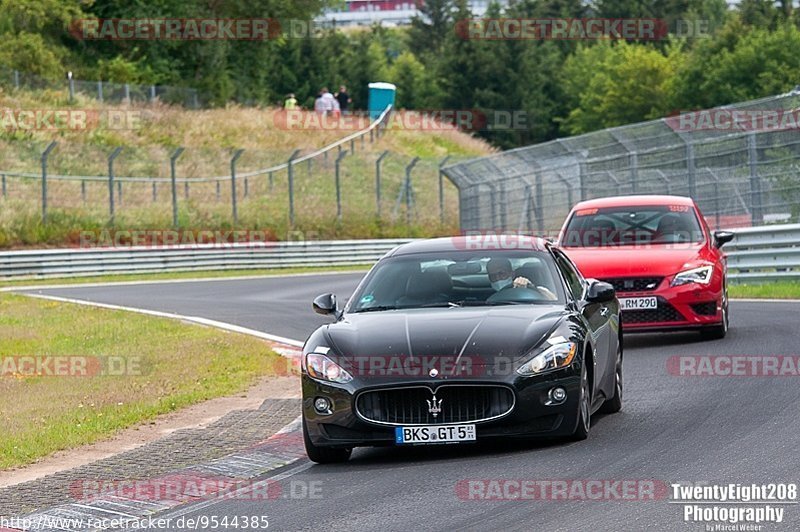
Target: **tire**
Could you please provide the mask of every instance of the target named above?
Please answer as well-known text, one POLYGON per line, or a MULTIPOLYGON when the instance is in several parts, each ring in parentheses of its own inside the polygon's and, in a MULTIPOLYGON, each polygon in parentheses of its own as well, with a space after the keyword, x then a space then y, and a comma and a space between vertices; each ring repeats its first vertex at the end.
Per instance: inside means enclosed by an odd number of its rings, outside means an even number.
POLYGON ((729 316, 727 292, 723 295, 722 318, 722 322, 718 325, 709 327, 701 330, 701 334, 702 338, 710 340, 717 340, 725 338, 729 327, 729 316))
POLYGON ((591 420, 591 390, 588 381, 588 372, 585 365, 590 361, 585 359, 582 365, 580 394, 578 406, 578 419, 576 428, 571 437, 572 441, 579 441, 587 439, 590 430, 591 420))
POLYGON ((303 436, 306 453, 310 460, 319 464, 340 463, 346 462, 350 457, 352 449, 340 448, 332 448, 316 446, 312 443, 308 434, 305 418, 303 418, 302 426, 303 430, 303 436))
POLYGON ((606 400, 598 411, 605 414, 611 414, 619 412, 622 408, 623 382, 623 367, 622 346, 620 342, 617 352, 617 358, 615 366, 615 385, 614 396, 606 400))

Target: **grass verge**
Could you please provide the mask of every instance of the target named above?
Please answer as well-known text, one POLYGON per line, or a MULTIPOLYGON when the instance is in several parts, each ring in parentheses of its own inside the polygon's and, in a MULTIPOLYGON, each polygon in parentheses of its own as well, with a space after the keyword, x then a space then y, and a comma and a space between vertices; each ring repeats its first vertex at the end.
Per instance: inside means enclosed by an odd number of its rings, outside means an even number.
POLYGON ((282 360, 266 343, 255 338, 148 316, 41 300, 9 294, 0 294, 0 458, 0 470, 31 463, 53 452, 95 442, 119 430, 198 402, 243 391, 261 376, 274 375, 282 360), (48 357, 85 357, 88 375, 80 376, 81 369, 61 376, 32 376, 20 363, 23 356, 48 357), (105 371, 92 375, 98 362, 105 371))
POLYGON ((729 285, 729 296, 732 298, 774 299, 800 299, 800 281, 777 281, 777 282, 761 284, 741 284, 729 285))

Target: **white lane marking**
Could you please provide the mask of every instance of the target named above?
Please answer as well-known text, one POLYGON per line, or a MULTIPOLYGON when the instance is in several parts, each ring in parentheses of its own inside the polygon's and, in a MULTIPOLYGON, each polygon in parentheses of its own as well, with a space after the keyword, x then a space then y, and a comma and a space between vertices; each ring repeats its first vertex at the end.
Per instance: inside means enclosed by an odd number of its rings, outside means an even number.
POLYGON ((752 303, 763 303, 761 302, 770 303, 800 303, 800 299, 769 299, 747 298, 732 298, 729 300, 734 301, 752 303))
POLYGON ((4 287, 0 288, 0 292, 9 292, 25 290, 50 289, 83 288, 144 285, 155 284, 182 283, 189 283, 223 281, 255 280, 275 278, 281 278, 300 277, 324 275, 339 275, 353 273, 363 273, 367 271, 369 267, 366 267, 362 270, 341 270, 310 272, 304 272, 285 274, 273 274, 227 277, 211 277, 199 278, 121 281, 96 282, 92 283, 82 283, 47 285, 14 286, 4 287))
POLYGON ((187 316, 179 314, 144 309, 89 301, 85 300, 61 297, 43 294, 38 294, 22 293, 21 295, 37 298, 114 310, 119 310, 159 317, 184 321, 192 323, 214 327, 228 331, 254 336, 268 341, 290 345, 295 347, 302 348, 303 342, 296 340, 271 334, 240 326, 218 321, 200 317, 187 316))

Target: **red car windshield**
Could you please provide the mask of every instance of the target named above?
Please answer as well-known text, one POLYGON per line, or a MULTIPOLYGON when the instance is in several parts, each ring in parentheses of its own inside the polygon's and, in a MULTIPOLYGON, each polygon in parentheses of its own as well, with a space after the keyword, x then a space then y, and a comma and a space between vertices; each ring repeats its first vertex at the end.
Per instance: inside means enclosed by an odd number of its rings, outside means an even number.
POLYGON ((693 208, 685 205, 665 205, 661 206, 634 206, 580 209, 574 212, 562 237, 561 246, 566 247, 595 247, 656 244, 694 243, 704 242, 704 235, 693 208))

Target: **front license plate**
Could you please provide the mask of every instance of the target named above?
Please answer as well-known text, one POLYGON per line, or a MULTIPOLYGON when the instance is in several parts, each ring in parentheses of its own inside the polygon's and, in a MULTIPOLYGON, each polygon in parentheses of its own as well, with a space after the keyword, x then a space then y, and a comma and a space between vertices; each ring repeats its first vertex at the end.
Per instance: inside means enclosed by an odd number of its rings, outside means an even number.
POLYGON ((657 308, 657 297, 638 297, 636 298, 620 298, 619 301, 621 310, 632 310, 653 309, 657 308))
POLYGON ((476 439, 476 432, 474 423, 464 425, 434 425, 414 427, 395 427, 396 436, 395 440, 397 444, 418 444, 447 443, 467 441, 472 441, 476 439))

